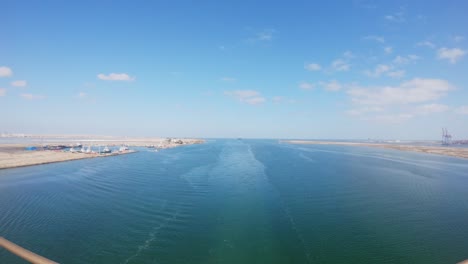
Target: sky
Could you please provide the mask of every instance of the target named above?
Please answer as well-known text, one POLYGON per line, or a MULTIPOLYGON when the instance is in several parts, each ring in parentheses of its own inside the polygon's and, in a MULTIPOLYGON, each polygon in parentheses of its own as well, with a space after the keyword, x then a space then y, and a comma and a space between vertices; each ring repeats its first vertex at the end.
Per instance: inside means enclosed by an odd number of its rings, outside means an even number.
POLYGON ((440 139, 442 127, 446 127, 455 139, 468 139, 468 2, 463 0, 443 1, 375 1, 365 0, 343 1, 164 1, 44 1, 0 0, 0 132, 35 134, 68 134, 160 137, 218 137, 332 139, 440 139))

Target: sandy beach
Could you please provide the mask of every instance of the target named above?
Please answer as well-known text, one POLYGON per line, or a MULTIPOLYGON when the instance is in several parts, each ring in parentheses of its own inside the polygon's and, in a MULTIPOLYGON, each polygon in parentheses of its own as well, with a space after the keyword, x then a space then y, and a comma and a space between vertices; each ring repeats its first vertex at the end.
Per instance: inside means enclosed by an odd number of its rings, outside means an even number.
POLYGON ((289 140, 287 141, 281 141, 283 142, 293 144, 304 144, 327 145, 333 145, 356 146, 360 146, 382 148, 391 149, 403 151, 420 152, 424 153, 442 155, 468 159, 468 148, 460 148, 445 146, 425 146, 405 145, 391 144, 369 143, 347 142, 338 142, 318 141, 296 140, 289 140))
MULTIPOLYGON (((67 137, 55 138, 35 138, 31 141, 18 143, 6 143, 0 144, 0 169, 12 168, 26 166, 36 165, 82 159, 105 157, 135 153, 132 147, 152 147, 160 149, 172 148, 185 145, 198 144, 203 143, 203 140, 195 139, 174 139, 170 140, 161 138, 114 138, 110 137, 98 138, 65 138, 67 137), (78 143, 82 144, 85 146, 91 145, 95 148, 98 146, 106 146, 110 147, 124 145, 128 146, 129 150, 121 152, 116 152, 108 154, 86 153, 75 152, 73 153, 62 150, 44 150, 43 145, 73 145, 78 143), (37 150, 31 151, 24 150, 28 146, 32 146, 37 147, 37 150)), ((21 139, 15 139, 15 141, 21 141, 21 139)))

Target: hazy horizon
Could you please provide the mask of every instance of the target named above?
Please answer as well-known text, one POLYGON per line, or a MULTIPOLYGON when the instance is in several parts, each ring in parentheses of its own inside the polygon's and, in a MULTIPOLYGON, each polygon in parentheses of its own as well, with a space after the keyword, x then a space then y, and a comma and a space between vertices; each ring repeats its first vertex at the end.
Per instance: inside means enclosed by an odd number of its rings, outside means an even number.
POLYGON ((0 120, 0 132, 35 134, 78 134, 153 137, 316 139, 369 139, 436 140, 441 139, 441 128, 446 127, 455 139, 468 139, 468 58, 467 1, 394 1, 387 3, 375 1, 348 1, 279 3, 268 1, 253 2, 245 1, 190 3, 184 1, 149 3, 142 1, 99 2, 89 1, 71 2, 49 1, 40 2, 18 1, 2 1, 0 32, 0 110, 3 114, 0 120))
POLYGON ((105 140, 105 138, 116 139, 135 139, 176 138, 190 138, 208 140, 227 140, 231 139, 272 140, 300 140, 323 141, 406 141, 410 142, 421 141, 440 141, 440 138, 436 139, 410 139, 388 138, 313 138, 275 137, 243 137, 239 136, 235 137, 202 137, 204 136, 196 137, 177 137, 169 135, 155 136, 139 136, 117 135, 102 135, 80 134, 33 134, 11 133, 5 133, 5 136, 0 136, 0 140, 2 138, 6 139, 11 138, 15 139, 22 138, 28 138, 35 139, 33 138, 55 139, 62 138, 68 140, 81 140, 79 139, 93 140, 94 137, 96 141, 97 140, 105 140))

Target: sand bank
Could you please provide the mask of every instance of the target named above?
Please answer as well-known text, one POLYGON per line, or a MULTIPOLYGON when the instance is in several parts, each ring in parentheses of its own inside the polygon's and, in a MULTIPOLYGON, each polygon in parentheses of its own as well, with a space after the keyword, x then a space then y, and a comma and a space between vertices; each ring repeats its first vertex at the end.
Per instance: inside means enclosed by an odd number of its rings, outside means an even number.
POLYGON ((131 139, 127 138, 123 139, 115 138, 96 138, 84 139, 82 138, 78 140, 74 139, 47 140, 49 139, 40 140, 40 143, 36 142, 29 142, 6 144, 0 144, 0 169, 19 167, 67 161, 90 158, 106 157, 111 156, 135 153, 132 147, 153 147, 161 149, 170 148, 186 145, 203 143, 203 140, 193 139, 184 139, 170 140, 157 138, 155 139, 131 139), (130 150, 121 152, 106 154, 71 152, 59 150, 44 150, 43 145, 73 145, 79 142, 85 146, 92 145, 96 151, 96 146, 117 146, 124 145, 129 146, 130 150), (31 151, 26 151, 25 146, 35 146, 39 150, 31 151))
POLYGON ((104 157, 120 155, 135 153, 135 151, 128 151, 116 153, 104 154, 96 154, 74 153, 59 151, 55 151, 46 150, 42 151, 21 151, 12 153, 0 152, 0 169, 19 167, 44 164, 56 162, 60 162, 67 161, 90 158, 104 157))
POLYGON ((368 143, 346 142, 339 142, 317 141, 293 140, 282 141, 286 143, 297 144, 305 144, 328 145, 335 145, 354 146, 358 146, 373 147, 391 149, 405 151, 419 152, 431 154, 435 154, 455 157, 462 158, 468 158, 468 148, 461 148, 441 146, 426 146, 404 145, 390 144, 368 143))

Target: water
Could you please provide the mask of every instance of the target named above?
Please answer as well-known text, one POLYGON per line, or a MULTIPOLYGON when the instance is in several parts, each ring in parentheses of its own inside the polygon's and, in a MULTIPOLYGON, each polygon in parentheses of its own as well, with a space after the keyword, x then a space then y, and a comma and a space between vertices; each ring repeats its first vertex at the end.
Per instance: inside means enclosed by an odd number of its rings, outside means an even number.
MULTIPOLYGON (((276 141, 262 140, 215 140, 202 145, 187 146, 155 152, 144 151, 134 154, 98 159, 91 159, 6 170, 0 170, 0 235, 40 254, 62 263, 348 263, 455 263, 468 257, 468 161, 440 156, 361 147, 297 145, 280 144, 276 141)), ((0 250, 0 263, 26 263, 4 250, 0 250)))

